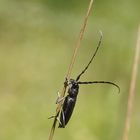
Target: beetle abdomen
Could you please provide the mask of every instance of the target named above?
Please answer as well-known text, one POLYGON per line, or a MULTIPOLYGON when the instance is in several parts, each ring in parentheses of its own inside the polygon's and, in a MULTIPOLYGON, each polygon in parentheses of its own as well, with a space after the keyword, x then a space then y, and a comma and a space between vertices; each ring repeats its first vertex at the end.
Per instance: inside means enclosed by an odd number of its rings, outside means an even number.
POLYGON ((59 128, 64 128, 68 122, 71 117, 71 116, 73 112, 76 101, 76 98, 72 98, 68 95, 65 99, 62 110, 60 115, 60 119, 61 125, 59 122, 59 128))

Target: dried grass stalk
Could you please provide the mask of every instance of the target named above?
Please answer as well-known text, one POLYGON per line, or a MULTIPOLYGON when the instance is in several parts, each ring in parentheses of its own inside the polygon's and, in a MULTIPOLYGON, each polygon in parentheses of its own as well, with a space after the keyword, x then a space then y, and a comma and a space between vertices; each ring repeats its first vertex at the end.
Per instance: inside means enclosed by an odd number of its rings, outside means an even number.
POLYGON ((132 73, 131 77, 130 86, 128 98, 127 110, 125 124, 123 133, 123 137, 122 140, 128 140, 129 132, 130 131, 131 119, 133 107, 133 103, 135 92, 136 82, 138 67, 139 58, 140 54, 140 26, 139 24, 138 34, 136 46, 135 51, 133 64, 132 69, 132 73))

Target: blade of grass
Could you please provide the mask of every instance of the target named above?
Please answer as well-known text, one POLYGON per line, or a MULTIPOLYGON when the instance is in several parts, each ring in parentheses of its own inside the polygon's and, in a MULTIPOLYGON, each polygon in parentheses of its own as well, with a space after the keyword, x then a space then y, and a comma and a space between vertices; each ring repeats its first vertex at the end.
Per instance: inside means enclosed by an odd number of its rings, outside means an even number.
POLYGON ((123 137, 122 140, 128 140, 129 130, 130 132, 131 119, 133 107, 133 102, 135 94, 136 81, 138 68, 138 65, 140 53, 140 24, 139 26, 138 33, 137 42, 135 50, 134 59, 132 69, 132 73, 131 77, 130 86, 128 98, 127 109, 125 124, 123 133, 123 137))
MULTIPOLYGON (((85 17, 84 20, 83 24, 80 31, 79 37, 78 37, 76 45, 74 51, 70 64, 68 70, 66 77, 66 79, 70 79, 70 77, 74 63, 78 52, 79 47, 80 48, 84 33, 87 23, 88 19, 89 16, 93 5, 93 0, 90 0, 89 6, 85 17)), ((47 140, 52 140, 54 133, 57 121, 57 117, 59 116, 59 113, 61 109, 62 105, 62 103, 58 104, 56 111, 56 116, 55 116, 53 124, 49 135, 49 139, 47 140)), ((63 97, 65 96, 65 93, 67 89, 67 85, 65 83, 60 96, 63 97)))

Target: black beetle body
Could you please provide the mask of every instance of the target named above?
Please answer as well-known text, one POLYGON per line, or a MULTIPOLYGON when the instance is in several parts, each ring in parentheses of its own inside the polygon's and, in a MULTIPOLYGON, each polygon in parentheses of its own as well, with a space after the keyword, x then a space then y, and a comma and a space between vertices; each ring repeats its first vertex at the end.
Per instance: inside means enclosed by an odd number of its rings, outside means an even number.
MULTIPOLYGON (((66 84, 66 88, 68 85, 68 94, 65 98, 64 96, 64 101, 61 111, 59 120, 58 117, 57 119, 59 122, 59 126, 57 127, 61 128, 65 128, 66 125, 69 121, 73 112, 77 98, 77 97, 79 90, 79 84, 93 84, 98 83, 109 84, 113 85, 117 87, 120 93, 120 87, 116 84, 112 82, 108 81, 92 81, 86 82, 88 81, 83 82, 79 81, 80 78, 85 72, 88 68, 95 56, 100 46, 102 38, 102 34, 101 32, 101 36, 97 47, 89 62, 82 72, 77 76, 76 80, 72 79, 68 80, 66 78, 66 82, 63 84, 66 84)), ((61 98, 60 101, 62 101, 61 98)))
POLYGON ((72 113, 74 109, 77 98, 77 97, 79 90, 79 86, 77 82, 78 81, 73 80, 75 79, 70 79, 69 85, 68 94, 65 98, 62 110, 60 116, 60 122, 62 123, 59 123, 59 128, 64 128, 66 124, 67 124, 71 117, 72 113))

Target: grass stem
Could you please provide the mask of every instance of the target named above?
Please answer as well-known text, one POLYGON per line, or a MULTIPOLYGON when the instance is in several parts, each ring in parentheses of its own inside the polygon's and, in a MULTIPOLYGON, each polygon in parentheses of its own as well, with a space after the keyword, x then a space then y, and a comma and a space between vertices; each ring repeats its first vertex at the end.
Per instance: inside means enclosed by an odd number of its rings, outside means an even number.
POLYGON ((128 140, 130 128, 131 123, 131 119, 133 108, 133 102, 135 94, 136 81, 138 68, 138 65, 140 53, 140 24, 139 26, 137 40, 135 51, 133 63, 132 70, 130 85, 129 93, 128 98, 127 109, 125 123, 123 134, 123 136, 122 140, 128 140))

